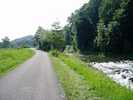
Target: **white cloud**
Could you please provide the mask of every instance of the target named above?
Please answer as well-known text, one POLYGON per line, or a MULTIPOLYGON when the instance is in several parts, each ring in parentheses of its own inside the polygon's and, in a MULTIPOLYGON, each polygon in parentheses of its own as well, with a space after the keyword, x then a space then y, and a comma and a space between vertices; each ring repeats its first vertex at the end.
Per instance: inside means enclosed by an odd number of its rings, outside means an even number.
POLYGON ((66 20, 69 15, 77 9, 81 7, 84 3, 88 1, 89 0, 0 0, 0 39, 4 37, 5 36, 7 36, 12 39, 23 36, 31 34, 34 34, 36 30, 39 25, 45 28, 50 28, 51 25, 54 21, 59 20, 63 26, 66 22, 66 20))

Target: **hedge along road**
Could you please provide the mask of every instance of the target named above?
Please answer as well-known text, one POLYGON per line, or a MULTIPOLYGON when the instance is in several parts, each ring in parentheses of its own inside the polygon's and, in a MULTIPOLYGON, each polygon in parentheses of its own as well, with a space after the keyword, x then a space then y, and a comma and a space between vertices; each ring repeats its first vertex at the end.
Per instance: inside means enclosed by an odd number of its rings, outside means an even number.
POLYGON ((7 75, 0 78, 0 100, 64 100, 64 98, 61 92, 60 91, 58 84, 58 82, 56 78, 55 74, 53 70, 49 59, 47 53, 42 51, 36 50, 36 54, 31 59, 27 61, 19 67, 12 71, 7 74, 7 75))

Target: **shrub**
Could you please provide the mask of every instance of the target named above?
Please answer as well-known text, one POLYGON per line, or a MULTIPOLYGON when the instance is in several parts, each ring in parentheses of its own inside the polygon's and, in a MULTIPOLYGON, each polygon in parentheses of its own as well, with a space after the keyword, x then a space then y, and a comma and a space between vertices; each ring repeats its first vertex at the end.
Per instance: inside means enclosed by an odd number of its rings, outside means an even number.
POLYGON ((57 56, 61 53, 57 50, 55 49, 53 50, 52 51, 51 49, 50 54, 56 57, 59 57, 57 56))

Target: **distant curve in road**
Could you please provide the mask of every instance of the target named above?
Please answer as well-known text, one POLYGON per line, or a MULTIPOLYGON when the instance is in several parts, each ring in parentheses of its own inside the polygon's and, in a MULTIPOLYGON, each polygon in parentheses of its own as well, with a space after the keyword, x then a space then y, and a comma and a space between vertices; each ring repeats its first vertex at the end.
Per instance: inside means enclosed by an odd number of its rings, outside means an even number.
POLYGON ((36 50, 36 54, 29 60, 27 61, 19 67, 14 70, 10 72, 6 75, 0 78, 0 100, 64 100, 64 98, 60 92, 59 85, 58 87, 58 82, 49 59, 47 53, 42 51, 36 50))

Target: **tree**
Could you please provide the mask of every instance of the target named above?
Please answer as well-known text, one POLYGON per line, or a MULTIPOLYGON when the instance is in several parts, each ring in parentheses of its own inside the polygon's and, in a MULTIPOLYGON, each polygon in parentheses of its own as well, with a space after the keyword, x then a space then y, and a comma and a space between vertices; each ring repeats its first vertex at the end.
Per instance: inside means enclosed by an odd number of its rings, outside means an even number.
POLYGON ((97 30, 97 34, 98 32, 95 42, 96 40, 96 44, 99 50, 103 52, 106 52, 107 50, 107 46, 108 46, 110 41, 108 40, 110 40, 109 35, 107 31, 107 29, 104 24, 103 20, 100 20, 99 24, 98 22, 97 30))
POLYGON ((68 45, 72 45, 72 34, 70 25, 66 25, 63 29, 63 33, 65 38, 65 44, 68 45))
POLYGON ((42 36, 43 33, 45 33, 45 30, 40 26, 39 26, 34 37, 35 41, 34 40, 36 47, 37 45, 37 48, 43 49, 42 36))
POLYGON ((133 31, 133 0, 129 0, 127 4, 127 2, 128 1, 124 0, 125 1, 126 1, 125 3, 124 1, 122 6, 128 5, 125 7, 123 8, 125 8, 124 13, 123 13, 121 18, 120 21, 120 29, 123 35, 123 51, 128 52, 132 52, 133 50, 133 38, 132 40, 133 34, 132 35, 133 31))
POLYGON ((62 29, 59 22, 54 22, 52 25, 52 30, 46 31, 45 29, 45 31, 41 28, 39 28, 35 37, 38 42, 39 48, 43 49, 47 48, 52 49, 56 49, 60 50, 66 46, 64 45, 72 45, 75 51, 85 52, 96 51, 98 50, 102 52, 121 53, 129 52, 133 51, 133 42, 132 38, 133 28, 133 1, 131 0, 90 0, 88 3, 84 4, 81 8, 77 10, 73 13, 71 15, 68 19, 68 24, 62 29))
POLYGON ((111 21, 108 25, 108 31, 109 37, 108 35, 109 38, 108 51, 114 53, 122 53, 123 47, 123 45, 122 40, 123 42, 122 34, 120 30, 120 26, 119 22, 115 21, 111 21))
POLYGON ((56 49, 60 50, 64 49, 65 45, 65 42, 64 35, 60 27, 59 23, 57 24, 58 23, 54 23, 52 29, 53 30, 45 30, 41 27, 39 27, 35 35, 35 38, 38 48, 44 50, 49 51, 47 50, 56 49))
POLYGON ((99 9, 99 19, 100 17, 98 24, 97 34, 96 38, 98 46, 102 47, 104 49, 100 51, 106 50, 107 52, 118 53, 123 53, 129 49, 129 48, 133 48, 131 45, 132 44, 129 40, 129 37, 127 37, 128 31, 124 29, 123 25, 127 26, 129 25, 127 21, 125 24, 124 20, 125 21, 130 18, 126 18, 124 19, 125 14, 124 13, 127 8, 128 4, 129 4, 129 0, 102 0, 101 5, 99 9), (102 24, 104 25, 104 29, 101 25, 100 27, 101 21, 100 23, 101 19, 103 21, 102 24), (101 31, 99 30, 103 30, 106 29, 106 31, 101 31), (103 42, 104 40, 104 44, 103 42), (125 45, 126 43, 126 47, 125 45))
POLYGON ((81 52, 91 51, 94 50, 94 40, 96 36, 97 23, 99 19, 99 13, 98 13, 101 0, 90 0, 90 2, 85 4, 86 5, 83 5, 80 9, 75 11, 76 12, 72 14, 71 17, 68 18, 69 24, 71 30, 71 34, 73 46, 76 50, 77 47, 81 52))
POLYGON ((0 48, 4 47, 3 46, 1 41, 0 44, 0 48))
POLYGON ((49 36, 50 39, 49 39, 51 43, 52 47, 52 49, 54 49, 63 50, 65 46, 65 38, 62 30, 59 22, 54 22, 52 25, 52 30, 50 35, 49 36))
POLYGON ((6 37, 2 39, 2 47, 5 48, 10 48, 11 47, 10 43, 10 39, 7 37, 6 37))

